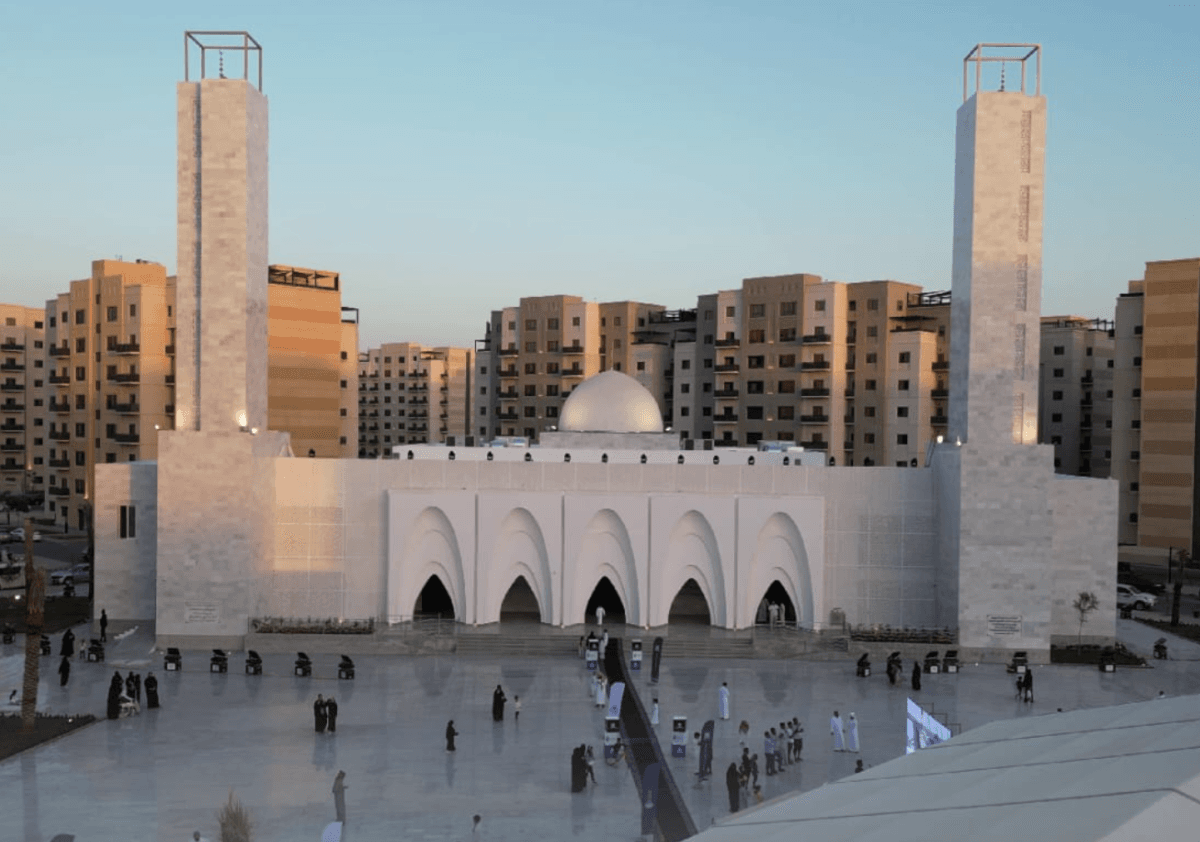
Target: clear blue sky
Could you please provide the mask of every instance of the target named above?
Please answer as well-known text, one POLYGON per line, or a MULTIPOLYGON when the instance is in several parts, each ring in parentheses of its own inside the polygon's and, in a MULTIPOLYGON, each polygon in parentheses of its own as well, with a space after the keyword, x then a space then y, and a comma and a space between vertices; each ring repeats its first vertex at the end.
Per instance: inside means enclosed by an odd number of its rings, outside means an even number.
POLYGON ((738 286, 742 277, 804 271, 847 282, 889 277, 938 289, 949 288, 955 111, 961 103, 961 59, 977 41, 1042 43, 1044 92, 1049 99, 1043 313, 1110 316, 1114 297, 1153 260, 1200 255, 1200 65, 1197 61, 1198 3, 808 2, 801 0, 400 0, 376 3, 252 2, 115 2, 3 3, 0 68, 0 300, 38 306, 104 257, 154 258, 175 272, 175 82, 182 79, 184 30, 248 30, 264 46, 264 89, 270 100, 270 261, 341 271, 345 304, 362 308, 360 346, 396 339, 468 345, 482 334, 489 312, 531 294, 571 293, 598 300, 639 299, 677 308, 694 306, 697 294, 738 286))

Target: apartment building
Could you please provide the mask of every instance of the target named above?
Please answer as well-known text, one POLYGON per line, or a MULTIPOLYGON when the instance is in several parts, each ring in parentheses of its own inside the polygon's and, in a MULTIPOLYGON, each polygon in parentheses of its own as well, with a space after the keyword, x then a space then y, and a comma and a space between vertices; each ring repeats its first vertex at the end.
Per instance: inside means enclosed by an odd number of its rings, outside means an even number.
POLYGON ((1115 358, 1115 329, 1112 321, 1074 316, 1053 316, 1041 318, 1041 341, 1039 385, 1039 442, 1055 447, 1055 471, 1066 474, 1102 477, 1109 477, 1112 445, 1115 358))
POLYGON ((358 451, 358 389, 353 386, 357 378, 357 309, 342 307, 339 273, 276 264, 268 267, 268 429, 289 431, 294 455, 328 458, 352 458, 358 451))
POLYGON ((392 447, 404 444, 445 442, 448 436, 461 437, 471 433, 473 354, 470 349, 449 347, 425 347, 417 342, 384 343, 358 356, 359 400, 358 417, 361 458, 375 458, 390 453, 392 447))
POLYGON ((1147 262, 1144 280, 1130 282, 1127 292, 1119 297, 1116 306, 1113 386, 1112 477, 1119 481, 1120 542, 1172 549, 1200 550, 1200 519, 1196 515, 1198 473, 1196 463, 1198 403, 1197 370, 1200 352, 1200 258, 1147 262))
MULTIPOLYGON (((75 528, 86 528, 95 463, 156 459, 158 429, 173 429, 175 412, 175 278, 167 275, 164 265, 150 261, 93 260, 91 277, 70 282, 68 290, 47 302, 41 316, 45 324, 45 435, 33 439, 34 486, 46 491, 45 513, 75 528)), ((269 428, 290 431, 296 455, 349 456, 357 451, 356 370, 357 318, 344 316, 338 274, 273 264, 268 276, 268 330, 269 354, 268 399, 269 428)))
POLYGON ((663 420, 664 430, 679 432, 683 439, 682 428, 674 426, 676 383, 676 352, 681 343, 688 343, 694 348, 697 328, 696 310, 668 310, 656 309, 639 318, 639 325, 634 331, 628 373, 657 398, 663 420))
POLYGON ((35 445, 43 442, 46 433, 44 404, 46 383, 44 313, 40 309, 0 303, 0 433, 0 493, 17 494, 40 490, 38 480, 42 479, 35 470, 39 457, 35 445))
POLYGON ((668 376, 671 367, 651 349, 636 350, 639 333, 651 327, 651 318, 663 320, 664 307, 636 302, 590 303, 577 296, 557 295, 521 298, 518 306, 493 311, 483 339, 477 340, 475 350, 476 383, 473 398, 473 434, 482 440, 502 436, 522 436, 534 442, 542 430, 555 426, 562 403, 578 383, 599 372, 612 369, 636 376, 660 399, 664 418, 670 418, 668 376))

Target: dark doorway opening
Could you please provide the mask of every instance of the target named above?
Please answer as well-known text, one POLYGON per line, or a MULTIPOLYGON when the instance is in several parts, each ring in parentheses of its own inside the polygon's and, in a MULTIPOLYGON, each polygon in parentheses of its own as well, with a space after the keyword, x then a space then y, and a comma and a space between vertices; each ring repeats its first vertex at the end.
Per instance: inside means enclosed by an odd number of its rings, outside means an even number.
POLYGON ((524 576, 519 576, 509 589, 502 602, 499 618, 501 622, 541 622, 541 615, 537 600, 529 584, 524 576))
POLYGON ((420 592, 416 600, 413 613, 415 619, 438 617, 445 619, 455 619, 455 611, 452 599, 437 574, 430 576, 420 592))
POLYGON ((622 624, 626 623, 625 608, 618 593, 608 577, 602 577, 597 584, 586 605, 583 619, 584 623, 594 622, 596 609, 599 606, 603 606, 605 612, 604 617, 604 625, 613 624, 622 624))
POLYGON ((711 617, 708 605, 704 595, 697 582, 693 579, 688 579, 680 589, 672 602, 668 616, 668 623, 672 625, 678 624, 695 625, 711 625, 711 617))
POLYGON ((781 619, 784 624, 795 626, 796 614, 794 605, 786 590, 779 580, 774 580, 756 607, 755 623, 759 625, 765 625, 769 623, 768 604, 782 605, 782 614, 781 619))

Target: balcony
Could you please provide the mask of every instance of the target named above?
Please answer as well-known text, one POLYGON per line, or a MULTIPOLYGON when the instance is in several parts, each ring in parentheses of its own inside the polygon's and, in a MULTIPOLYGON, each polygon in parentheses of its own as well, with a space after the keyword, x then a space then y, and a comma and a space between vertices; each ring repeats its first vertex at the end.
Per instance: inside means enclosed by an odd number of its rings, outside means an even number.
POLYGON ((496 417, 501 420, 509 420, 513 421, 518 420, 519 416, 517 412, 513 411, 509 411, 507 412, 502 412, 498 413, 496 417))
POLYGON ((23 432, 25 429, 25 425, 16 423, 10 418, 4 425, 0 425, 0 433, 9 432, 23 432))
POLYGON ((502 400, 515 400, 519 398, 519 393, 514 389, 509 389, 497 393, 497 397, 502 400))
POLYGON ((944 426, 948 425, 948 416, 944 415, 934 415, 930 417, 930 423, 935 426, 944 426))
POLYGON ((164 379, 165 385, 174 385, 176 381, 176 377, 175 374, 167 374, 164 379))
POLYGON ((824 451, 828 449, 829 443, 825 441, 821 440, 803 441, 803 440, 797 443, 806 449, 819 450, 824 451))
POLYGON ((68 346, 51 346, 48 350, 49 355, 52 357, 69 356, 71 352, 68 346))
POLYGON ((852 415, 847 415, 843 417, 843 422, 846 424, 855 424, 855 417, 852 415))
POLYGON ((1090 420, 1084 420, 1080 422, 1080 429, 1085 430, 1091 430, 1093 427, 1093 422, 1090 420))
MULTIPOLYGON (((800 366, 802 371, 826 371, 831 369, 831 362, 822 360, 820 361, 812 361, 802 362, 800 366)), ((848 367, 851 367, 848 363, 848 367)))
POLYGON ((140 343, 116 343, 109 349, 111 353, 122 355, 140 353, 140 343))
POLYGON ((740 346, 740 339, 736 337, 730 337, 732 338, 717 339, 714 343, 716 347, 736 347, 740 346))
POLYGON ((1088 373, 1081 377, 1080 384, 1081 382, 1081 386, 1086 387, 1094 384, 1094 379, 1092 374, 1088 373))
POLYGON ((422 418, 428 418, 428 409, 424 408, 414 408, 409 410, 408 415, 409 417, 422 418))
POLYGON ((134 401, 127 403, 114 403, 107 406, 108 410, 121 414, 138 414, 141 410, 140 404, 134 401))
POLYGON ((47 493, 52 496, 59 497, 65 497, 70 496, 70 489, 66 486, 56 487, 52 486, 47 489, 47 493))
POLYGON ((518 349, 514 348, 506 348, 497 350, 497 355, 503 357, 510 356, 514 356, 518 354, 518 349))
POLYGON ((831 416, 821 414, 817 415, 801 415, 800 418, 801 423, 814 424, 827 424, 831 420, 831 416))
POLYGON ((949 361, 934 361, 931 366, 933 371, 944 371, 949 370, 950 365, 949 361))
POLYGON ((61 469, 65 469, 70 467, 70 460, 66 457, 61 459, 50 459, 47 464, 52 468, 61 469))
POLYGON ((428 396, 417 396, 409 399, 409 405, 428 405, 429 401, 428 396))
POLYGON ((563 346, 562 352, 568 354, 581 354, 585 352, 584 347, 580 344, 578 342, 563 346))
POLYGON ((1084 408, 1089 408, 1093 406, 1093 399, 1089 398, 1085 398, 1080 401, 1080 406, 1084 408))
POLYGON ((830 389, 826 388, 803 388, 799 390, 800 397, 828 397, 830 394, 830 389))
POLYGON ((48 438, 57 441, 69 441, 71 437, 70 431, 64 429, 59 431, 51 430, 47 435, 48 438))
POLYGON ((740 415, 732 413, 727 413, 720 415, 714 415, 713 418, 714 423, 737 423, 740 415))
MULTIPOLYGON (((56 375, 52 374, 47 377, 49 383, 55 385, 69 385, 70 381, 70 376, 65 374, 63 375, 56 375)), ((11 388, 16 389, 23 390, 23 387, 15 384, 11 388)), ((10 384, 0 385, 0 389, 8 389, 10 384)))
POLYGON ((848 398, 853 398, 855 395, 855 388, 846 388, 844 391, 844 396, 848 398))
POLYGON ((3 463, 0 467, 0 471, 5 472, 24 472, 24 465, 10 460, 3 463))
POLYGON ((850 331, 847 335, 846 340, 847 344, 856 344, 856 331, 850 331))
POLYGON ((7 452, 22 452, 26 449, 23 443, 10 443, 6 442, 4 443, 0 443, 0 451, 7 452))
POLYGON ((25 404, 12 402, 7 402, 0 405, 0 412, 23 412, 25 409, 25 404))
POLYGON ((832 342, 832 335, 823 333, 816 333, 802 336, 802 344, 827 344, 832 342))
POLYGON ((584 375, 583 369, 580 366, 576 365, 569 368, 562 369, 561 374, 562 376, 575 377, 580 377, 584 375))
POLYGON ((5 362, 0 364, 0 371, 10 371, 12 372, 23 371, 27 368, 23 363, 5 362))
POLYGON ((732 398, 737 398, 739 395, 739 390, 728 386, 724 388, 713 392, 714 397, 727 399, 732 398))
POLYGON ((175 413, 175 404, 166 404, 164 407, 164 414, 172 417, 175 413))
POLYGON ((6 342, 0 343, 0 352, 22 352, 27 348, 24 344, 13 342, 6 342))
POLYGON ((131 445, 139 443, 140 437, 138 433, 134 432, 135 433, 113 433, 107 436, 111 440, 121 444, 131 445))
POLYGON ((175 354, 176 350, 176 346, 173 344, 169 344, 164 347, 164 351, 166 355, 171 356, 175 354))
POLYGON ((943 399, 948 398, 949 394, 949 389, 944 389, 939 388, 931 390, 931 397, 935 399, 943 399))
POLYGON ((740 367, 738 363, 734 362, 735 363, 726 363, 715 366, 714 371, 717 373, 736 373, 740 371, 740 367))
POLYGON ((69 402, 57 402, 52 398, 49 403, 48 406, 49 411, 60 414, 68 414, 72 411, 69 402))
POLYGON ((123 384, 136 384, 140 383, 140 376, 137 372, 118 373, 108 374, 107 381, 123 384))
POLYGON ((503 369, 498 371, 498 376, 502 378, 511 378, 519 376, 516 368, 510 368, 508 369, 503 369))
POLYGON ((409 391, 428 391, 430 386, 426 383, 418 383, 409 387, 409 391))

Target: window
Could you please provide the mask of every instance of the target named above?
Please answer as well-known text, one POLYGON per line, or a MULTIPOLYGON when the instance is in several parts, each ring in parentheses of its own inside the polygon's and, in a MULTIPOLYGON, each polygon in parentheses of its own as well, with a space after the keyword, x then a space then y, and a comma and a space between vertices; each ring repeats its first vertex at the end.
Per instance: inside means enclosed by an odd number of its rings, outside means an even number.
POLYGON ((1142 356, 1136 356, 1133 360, 1133 365, 1136 367, 1142 365, 1142 356))
POLYGON ((781 328, 779 332, 779 342, 786 342, 795 341, 797 334, 796 328, 791 327, 789 328, 781 328))
POLYGON ((547 321, 547 330, 559 330, 559 318, 549 318, 547 321))
POLYGON ((731 318, 736 316, 736 306, 727 306, 725 309, 725 313, 726 317, 731 318))
POLYGON ((1060 345, 1061 346, 1054 346, 1053 350, 1053 354, 1061 356, 1065 353, 1065 347, 1060 345))
POLYGON ((558 374, 560 370, 559 363, 555 362, 550 362, 546 364, 546 374, 558 374))
POLYGON ((548 406, 545 411, 546 417, 549 418, 558 418, 558 407, 554 406, 548 406))
POLYGON ((57 322, 57 317, 53 316, 52 315, 49 319, 49 326, 51 327, 55 327, 57 322))
POLYGON ((516 321, 511 319, 508 323, 508 331, 516 331, 516 321))
POLYGON ((878 330, 877 326, 871 325, 866 327, 866 336, 869 338, 874 338, 878 336, 878 330))
POLYGON ((532 384, 526 384, 524 387, 524 396, 529 397, 536 397, 536 385, 532 384))
POLYGON ((480 374, 483 375, 487 375, 488 371, 488 370, 487 366, 481 366, 480 369, 480 374))
POLYGON ((559 386, 555 384, 550 384, 545 387, 545 395, 548 397, 557 397, 559 394, 559 386))
POLYGON ((680 408, 680 413, 681 417, 688 417, 690 414, 690 408, 685 406, 680 408))
MULTIPOLYGON (((780 307, 780 316, 795 316, 797 311, 797 302, 793 301, 789 302, 781 302, 780 307)), ((816 310, 824 310, 824 300, 817 302, 816 310)))
POLYGON ((864 384, 864 388, 867 390, 876 390, 876 381, 873 379, 867 379, 864 384))
POLYGON ((1141 397, 1141 388, 1136 388, 1132 390, 1132 397, 1136 399, 1141 397))
POLYGON ((904 406, 899 406, 901 407, 897 407, 897 418, 905 418, 909 416, 908 407, 904 406))
POLYGON ((120 510, 119 537, 123 539, 136 537, 136 526, 135 517, 136 507, 131 505, 121 505, 120 510))
POLYGON ((621 371, 622 369, 622 364, 618 362, 613 365, 613 370, 617 371, 621 371))
POLYGON ((878 311, 878 299, 867 299, 867 311, 878 311))
POLYGON ((681 361, 681 370, 691 370, 691 360, 685 359, 681 361))
POLYGON ((680 394, 690 394, 690 384, 686 383, 680 384, 680 394))
POLYGON ((1051 437, 1050 443, 1053 445, 1062 445, 1062 435, 1055 435, 1051 437))
POLYGON ((524 343, 524 348, 525 352, 537 352, 537 341, 528 341, 524 343))
POLYGON ((795 380, 779 380, 777 386, 777 393, 782 394, 792 394, 795 390, 795 380))
POLYGON ((137 305, 131 303, 129 306, 129 314, 131 318, 136 317, 137 313, 137 305))
POLYGON ((1064 392, 1060 390, 1056 390, 1052 392, 1052 400, 1062 400, 1064 392))
POLYGON ((863 412, 864 410, 864 417, 871 418, 876 417, 876 408, 873 406, 865 406, 863 412))
POLYGON ((537 323, 536 319, 526 319, 524 325, 526 331, 537 331, 537 323))
MULTIPOLYGON (((78 394, 76 397, 76 404, 75 408, 78 410, 86 410, 86 404, 87 396, 83 394, 78 394)), ((112 398, 115 404, 115 395, 110 397, 112 398)))
POLYGON ((82 479, 76 479, 74 485, 76 494, 85 494, 85 481, 82 479))
POLYGON ((764 394, 764 381, 747 381, 746 385, 747 387, 747 394, 764 394))
POLYGON ((480 407, 479 412, 479 413, 482 417, 487 415, 487 408, 485 407, 480 407))
POLYGON ((896 441, 897 445, 908 445, 908 434, 897 434, 897 439, 896 441))
POLYGON ((1135 481, 1131 481, 1129 488, 1130 492, 1137 492, 1139 489, 1139 482, 1135 481))
POLYGON ((487 388, 486 386, 482 386, 481 388, 480 386, 480 394, 483 395, 487 395, 487 388))
POLYGON ((875 444, 875 433, 864 433, 863 439, 865 444, 875 444))
POLYGON ((747 358, 747 367, 750 369, 761 369, 765 367, 765 357, 760 355, 758 356, 751 356, 747 358))
POLYGON ((581 323, 581 320, 579 316, 572 317, 572 326, 578 327, 581 323))
POLYGON ((1062 422, 1062 413, 1052 413, 1051 418, 1052 423, 1058 423, 1062 422))
POLYGON ((622 340, 618 339, 614 339, 613 344, 613 348, 614 352, 618 350, 622 347, 622 340))
POLYGON ((778 366, 781 368, 793 368, 795 365, 795 354, 780 354, 778 360, 778 366))
POLYGON ((78 338, 76 341, 76 352, 82 353, 86 351, 86 338, 78 338))
POLYGON ((645 371, 645 361, 638 361, 636 364, 636 370, 641 371, 645 371))
POLYGON ((749 331, 748 340, 750 344, 760 344, 765 342, 765 330, 761 329, 754 329, 749 331))
POLYGON ((1053 369, 1053 377, 1060 378, 1064 377, 1064 369, 1060 368, 1055 368, 1057 369, 1053 369))
POLYGON ((1085 351, 1085 356, 1089 356, 1087 357, 1093 356, 1093 348, 1091 347, 1087 347, 1085 351))
POLYGON ((898 380, 898 390, 903 391, 908 391, 909 387, 910 381, 906 379, 898 380))
POLYGON ((528 375, 536 374, 536 363, 526 363, 524 366, 524 373, 528 375))
POLYGON ((106 312, 106 322, 116 322, 118 319, 118 308, 115 306, 108 306, 106 312))
POLYGON ((776 416, 779 421, 785 421, 794 420, 794 407, 790 405, 777 405, 776 416))
POLYGON ((714 344, 714 334, 704 334, 704 344, 709 345, 714 344))
POLYGON ((826 301, 823 299, 819 299, 814 302, 814 309, 818 312, 822 312, 826 310, 826 301))
POLYGON ((909 364, 911 361, 911 352, 901 352, 899 355, 898 362, 901 364, 909 364))
POLYGON ((346 379, 342 379, 341 381, 340 379, 340 389, 344 389, 348 388, 348 382, 346 379))
POLYGON ((702 415, 705 417, 710 417, 712 414, 712 407, 702 407, 702 415))
POLYGON ((857 302, 854 300, 850 300, 848 303, 848 310, 851 312, 855 312, 857 308, 857 302))
POLYGON ((107 453, 105 456, 106 463, 116 463, 116 453, 107 453))
POLYGON ((866 364, 877 364, 877 354, 874 352, 870 352, 866 354, 866 364))
POLYGON ((558 352, 560 349, 560 344, 558 340, 547 340, 547 352, 558 352))
POLYGON ((76 381, 82 381, 86 380, 86 367, 80 366, 75 368, 75 377, 76 381))
POLYGON ((531 418, 536 417, 536 406, 526 406, 523 413, 525 418, 531 418))
POLYGON ((702 391, 706 394, 712 392, 712 383, 707 382, 702 384, 702 391))
POLYGON ((763 420, 763 406, 749 406, 747 409, 747 418, 750 420, 763 420))

